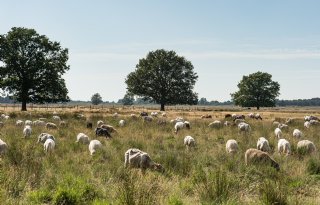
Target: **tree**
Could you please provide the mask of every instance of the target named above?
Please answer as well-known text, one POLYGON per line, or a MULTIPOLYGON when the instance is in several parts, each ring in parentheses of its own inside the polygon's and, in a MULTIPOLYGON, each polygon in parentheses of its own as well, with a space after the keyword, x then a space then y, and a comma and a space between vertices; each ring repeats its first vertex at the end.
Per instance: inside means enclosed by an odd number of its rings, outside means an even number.
POLYGON ((31 102, 35 103, 56 102, 64 102, 69 101, 68 92, 62 75, 70 68, 66 65, 68 58, 68 49, 61 48, 60 43, 51 41, 44 35, 39 35, 34 29, 30 29, 18 27, 14 27, 6 34, 0 36, 0 89, 11 96, 22 102, 22 111, 27 111, 26 104, 31 102))
POLYGON ((124 98, 122 100, 122 104, 125 105, 133 105, 134 103, 134 96, 132 94, 128 93, 127 92, 124 96, 124 98))
POLYGON ((271 107, 275 106, 276 98, 279 94, 280 87, 279 83, 271 80, 272 75, 265 73, 259 71, 248 76, 243 76, 242 80, 238 84, 239 91, 231 94, 232 99, 236 105, 240 105, 244 107, 256 107, 258 111, 262 107, 271 107))
POLYGON ((101 95, 98 93, 96 93, 91 97, 91 101, 93 105, 97 105, 103 102, 102 99, 101 95))
POLYGON ((152 51, 147 54, 146 58, 142 58, 136 66, 136 70, 128 75, 125 81, 127 85, 128 92, 141 97, 145 100, 149 100, 161 104, 161 111, 165 110, 165 105, 170 104, 197 104, 197 93, 193 93, 193 88, 198 76, 193 70, 193 65, 183 57, 178 56, 174 51, 168 51, 161 49, 160 50, 152 51))
POLYGON ((209 103, 206 98, 203 97, 201 98, 200 99, 198 102, 199 105, 208 105, 209 103))

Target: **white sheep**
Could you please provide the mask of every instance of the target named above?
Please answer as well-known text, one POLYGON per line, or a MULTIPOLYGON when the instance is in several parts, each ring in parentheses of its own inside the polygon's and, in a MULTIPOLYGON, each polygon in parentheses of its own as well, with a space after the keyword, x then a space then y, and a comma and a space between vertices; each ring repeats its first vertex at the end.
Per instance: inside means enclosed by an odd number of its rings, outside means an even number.
POLYGON ((23 134, 25 138, 28 137, 30 137, 32 133, 32 129, 30 125, 26 125, 24 129, 23 130, 23 134))
POLYGON ((139 168, 143 171, 148 168, 154 170, 158 171, 163 172, 164 170, 163 166, 159 164, 154 162, 147 153, 140 150, 139 149, 131 148, 125 152, 125 161, 124 166, 127 167, 139 168))
POLYGON ((58 128, 56 124, 54 123, 49 122, 47 123, 46 124, 46 128, 49 129, 57 129, 58 128))
POLYGON ((78 139, 76 141, 77 143, 80 142, 84 144, 89 144, 89 140, 90 141, 88 136, 87 135, 83 133, 79 133, 76 138, 78 139))
POLYGON ((184 144, 187 148, 188 149, 191 147, 195 147, 195 139, 194 138, 190 136, 186 136, 184 139, 184 144))
POLYGON ((2 140, 0 138, 0 154, 5 154, 8 148, 7 144, 2 140))
POLYGON ((299 141, 297 144, 297 150, 306 154, 310 154, 314 152, 316 152, 316 148, 313 142, 312 142, 308 140, 301 140, 303 141, 299 141))
POLYGON ((286 129, 286 130, 290 127, 286 124, 279 123, 281 124, 278 125, 278 129, 279 128, 282 130, 286 129))
POLYGON ((102 145, 100 141, 98 140, 91 140, 89 144, 89 150, 91 155, 93 155, 98 149, 102 148, 102 145))
POLYGON ((183 122, 177 122, 174 127, 175 131, 176 135, 177 134, 179 130, 185 128, 185 127, 189 129, 190 129, 190 123, 187 121, 183 122))
POLYGON ((55 139, 53 135, 46 133, 42 133, 38 136, 38 140, 37 143, 45 143, 47 139, 51 139, 55 141, 55 139))
POLYGON ((265 152, 269 152, 270 150, 270 148, 268 140, 263 137, 260 137, 257 142, 257 149, 262 151, 265 152))
POLYGON ((279 139, 278 144, 278 153, 280 154, 284 154, 289 155, 291 152, 291 147, 289 142, 285 139, 279 139))
POLYGON ((32 126, 31 125, 33 124, 31 120, 27 120, 23 123, 26 125, 32 126))
POLYGON ((115 112, 112 116, 116 118, 120 115, 116 112, 116 114, 115 112))
POLYGON ((119 122, 119 126, 123 127, 124 125, 125 127, 126 122, 125 124, 125 120, 120 120, 119 122))
POLYGON ((227 153, 229 153, 233 154, 237 152, 238 150, 238 145, 237 141, 233 139, 229 139, 226 143, 226 149, 227 153))
POLYGON ((279 127, 280 122, 276 121, 273 121, 272 124, 273 126, 278 127, 279 127))
POLYGON ((16 122, 16 126, 23 126, 24 122, 21 120, 17 120, 16 122))
POLYGON ((53 120, 60 121, 61 119, 59 116, 55 115, 51 118, 53 118, 53 120))
POLYGON ((244 122, 242 122, 238 124, 238 128, 239 132, 250 132, 251 130, 251 129, 250 125, 244 122))
POLYGON ((251 149, 246 150, 245 155, 245 163, 246 165, 253 164, 263 164, 268 165, 273 167, 277 170, 279 171, 280 169, 280 167, 278 163, 268 155, 268 153, 262 151, 257 149, 249 148, 251 149))
POLYGON ((303 137, 303 133, 298 129, 294 129, 293 133, 293 137, 294 137, 298 139, 303 137))
POLYGON ((305 121, 304 123, 304 127, 308 129, 309 128, 310 128, 311 123, 309 121, 305 121))
POLYGON ((224 124, 224 126, 231 126, 233 124, 231 122, 227 121, 225 121, 224 124))
POLYGON ((60 121, 59 125, 62 127, 67 127, 67 122, 65 121, 60 121))
POLYGON ((177 118, 170 121, 171 123, 184 122, 184 119, 181 117, 177 117, 177 118))
POLYGON ((280 139, 282 136, 282 132, 280 128, 275 128, 275 129, 274 133, 277 138, 280 139))
POLYGON ((157 117, 158 116, 158 112, 151 112, 151 116, 153 117, 157 117))
POLYGON ((215 121, 210 123, 209 126, 209 127, 216 128, 220 128, 222 125, 221 121, 217 120, 215 120, 215 121))
POLYGON ((44 151, 48 152, 52 152, 54 150, 55 146, 55 141, 53 139, 49 138, 45 141, 44 146, 44 151))
POLYGON ((318 125, 319 123, 319 121, 317 120, 310 120, 309 123, 310 121, 310 125, 318 125))
POLYGON ((161 117, 167 117, 167 115, 164 111, 161 115, 163 116, 161 117))
POLYGON ((98 121, 97 122, 97 127, 99 127, 104 124, 105 124, 104 121, 100 120, 98 121))
POLYGON ((46 126, 46 122, 39 120, 35 120, 34 122, 33 120, 33 125, 38 126, 46 126))

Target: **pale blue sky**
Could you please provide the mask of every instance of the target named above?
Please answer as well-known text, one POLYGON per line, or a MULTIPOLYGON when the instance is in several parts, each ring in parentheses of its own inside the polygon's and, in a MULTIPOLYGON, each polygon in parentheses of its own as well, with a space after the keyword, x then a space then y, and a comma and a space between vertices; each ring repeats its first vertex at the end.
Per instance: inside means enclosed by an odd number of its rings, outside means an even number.
POLYGON ((133 71, 139 59, 145 57, 149 51, 159 49, 173 50, 192 62, 199 77, 194 90, 199 93, 199 97, 205 97, 209 100, 225 101, 230 99, 230 93, 237 91, 237 84, 243 76, 258 71, 263 71, 272 74, 274 80, 280 83, 280 99, 291 99, 320 97, 318 89, 320 84, 320 1, 300 0, 274 0, 262 1, 254 0, 186 1, 178 0, 174 1, 156 0, 99 1, 59 0, 51 1, 37 0, 22 1, 10 0, 0 0, 0 33, 5 34, 13 27, 22 27, 33 28, 40 34, 48 36, 50 40, 59 41, 62 46, 69 49, 69 64, 71 68, 65 76, 70 98, 76 100, 89 100, 94 93, 99 92, 105 101, 116 101, 124 96, 126 89, 124 81, 128 73, 133 71))

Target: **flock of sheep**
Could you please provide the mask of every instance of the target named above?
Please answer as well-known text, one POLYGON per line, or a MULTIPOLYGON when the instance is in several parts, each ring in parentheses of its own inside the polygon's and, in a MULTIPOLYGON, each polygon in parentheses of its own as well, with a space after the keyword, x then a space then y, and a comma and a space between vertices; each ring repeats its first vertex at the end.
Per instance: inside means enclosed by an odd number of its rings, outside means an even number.
MULTIPOLYGON (((267 138, 261 137, 257 140, 257 144, 256 148, 251 148, 245 151, 245 161, 246 165, 253 164, 266 164, 271 166, 278 170, 280 169, 279 164, 268 154, 271 150, 267 138)), ((147 153, 135 148, 130 148, 125 153, 125 166, 140 168, 144 170, 148 168, 153 170, 164 171, 164 167, 157 163, 155 163, 147 153)), ((228 114, 224 117, 231 120, 223 122, 216 120, 209 124, 209 127, 215 128, 219 128, 223 126, 230 126, 234 125, 238 127, 238 133, 251 133, 251 127, 245 120, 245 115, 228 114)), ((284 124, 274 121, 272 125, 276 126, 274 134, 278 141, 278 145, 277 147, 279 154, 283 154, 287 155, 291 154, 291 149, 289 141, 283 138, 282 130, 288 128, 288 125, 294 120, 289 118, 284 124)), ((22 133, 24 138, 30 137, 32 133, 32 126, 41 126, 46 127, 47 130, 58 129, 58 125, 51 122, 45 122, 46 118, 41 118, 35 121, 25 120, 26 121, 18 120, 16 122, 16 126, 24 126, 22 133)), ((88 148, 91 155, 92 155, 104 145, 97 139, 91 140, 85 133, 79 133, 76 137, 76 143, 89 144, 88 148)), ((112 138, 112 133, 117 132, 117 131, 113 126, 105 124, 103 121, 99 120, 95 129, 96 136, 103 136, 107 138, 112 138)), ((43 143, 44 151, 47 152, 52 152, 55 147, 55 137, 48 133, 41 133, 38 137, 38 143, 43 143)), ((306 140, 302 140, 297 143, 297 150, 307 154, 310 154, 316 152, 316 147, 313 142, 306 140)), ((170 121, 174 126, 174 133, 176 134, 182 129, 191 129, 190 121, 185 121, 182 117, 178 117, 170 121)), ((235 154, 238 152, 238 145, 237 141, 233 139, 229 139, 226 143, 226 153, 235 154)), ((304 128, 308 128, 319 124, 319 119, 314 116, 305 116, 304 128)), ((152 112, 150 116, 147 112, 142 112, 140 115, 144 122, 152 122, 159 114, 156 112, 152 112)), ((183 141, 188 150, 196 146, 196 140, 191 136, 186 136, 183 141)), ((67 125, 55 112, 51 120, 59 122, 59 126, 62 127, 67 125)), ((4 154, 8 148, 7 144, 4 141, 0 139, 0 154, 4 154)), ((303 133, 299 129, 294 129, 292 136, 297 139, 301 139, 303 137, 303 133)), ((248 117, 253 119, 262 120, 260 114, 249 113, 248 117)), ((122 127, 126 125, 126 120, 119 120, 119 126, 122 127)), ((0 119, 8 120, 9 116, 2 114, 0 119)), ((87 128, 93 128, 93 122, 87 122, 87 128)), ((130 117, 134 119, 140 118, 135 114, 131 114, 130 117)), ((204 115, 200 118, 212 118, 211 115, 204 115)), ((164 119, 166 116, 166 112, 161 114, 164 119)), ((160 124, 165 121, 159 119, 158 122, 160 124)), ((0 127, 4 127, 4 123, 0 122, 0 127)), ((117 112, 112 116, 117 117, 117 112)), ((84 117, 82 114, 80 117, 84 117)))

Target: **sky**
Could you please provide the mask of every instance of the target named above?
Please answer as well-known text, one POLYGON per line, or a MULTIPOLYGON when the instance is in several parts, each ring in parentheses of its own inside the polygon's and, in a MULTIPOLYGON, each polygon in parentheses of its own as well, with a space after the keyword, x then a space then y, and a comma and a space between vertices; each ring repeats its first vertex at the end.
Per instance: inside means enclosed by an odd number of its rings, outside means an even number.
POLYGON ((231 99, 230 94, 238 90, 237 85, 243 76, 259 71, 271 73, 273 80, 280 84, 280 94, 279 99, 307 99, 320 96, 319 88, 320 82, 320 1, 314 0, 270 0, 266 1, 250 0, 204 0, 200 1, 190 0, 121 0, 117 1, 99 0, 86 1, 82 0, 31 0, 27 1, 19 0, 0 0, 0 34, 6 34, 13 27, 34 28, 40 35, 46 35, 50 40, 59 42, 63 48, 68 48, 70 69, 64 76, 71 100, 90 100, 93 93, 100 93, 104 101, 116 101, 124 96, 126 92, 125 78, 129 73, 134 71, 139 59, 145 58, 148 52, 159 49, 174 50, 179 56, 183 56, 193 64, 194 70, 199 76, 194 88, 200 98, 204 96, 208 100, 226 101, 231 99))

